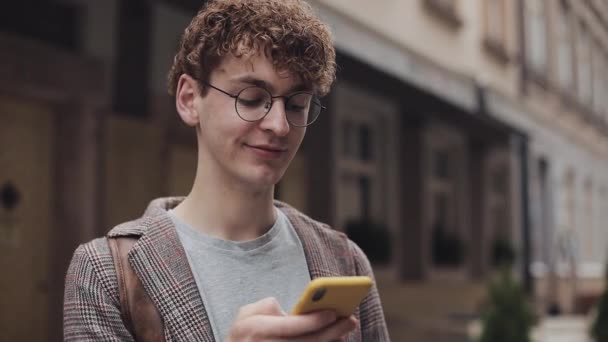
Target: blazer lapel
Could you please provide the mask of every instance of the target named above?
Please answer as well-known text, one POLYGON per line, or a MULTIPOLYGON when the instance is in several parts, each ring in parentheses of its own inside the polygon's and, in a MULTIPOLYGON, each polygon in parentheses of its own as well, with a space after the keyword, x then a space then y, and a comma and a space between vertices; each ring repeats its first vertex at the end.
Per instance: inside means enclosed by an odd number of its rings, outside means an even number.
MULTIPOLYGON (((129 263, 142 282, 144 287, 161 314, 165 328, 169 333, 166 340, 185 341, 196 341, 215 342, 209 319, 189 264, 186 253, 179 239, 176 229, 166 211, 179 203, 184 198, 163 198, 152 201, 141 219, 126 224, 111 231, 108 236, 129 235, 141 235, 129 253, 129 263)), ((346 275, 341 273, 340 259, 349 257, 347 251, 343 251, 342 243, 337 243, 322 233, 326 228, 319 223, 301 214, 286 204, 275 200, 275 205, 286 214, 302 243, 311 278, 346 275)))
POLYGON ((172 206, 171 201, 166 200, 160 203, 156 202, 151 203, 141 221, 144 227, 142 235, 129 254, 129 262, 158 309, 171 338, 180 341, 214 341, 211 325, 192 272, 184 249, 171 219, 162 205, 172 206))

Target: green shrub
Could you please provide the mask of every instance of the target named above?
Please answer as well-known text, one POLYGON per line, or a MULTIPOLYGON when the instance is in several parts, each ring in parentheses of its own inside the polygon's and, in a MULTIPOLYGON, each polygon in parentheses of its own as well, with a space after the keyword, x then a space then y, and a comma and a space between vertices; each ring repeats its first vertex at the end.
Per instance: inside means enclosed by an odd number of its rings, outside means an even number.
POLYGON ((511 265, 515 262, 516 256, 515 249, 512 243, 508 238, 500 237, 495 239, 492 245, 492 263, 495 268, 506 267, 507 265, 511 265))
POLYGON ((607 263, 606 274, 605 280, 606 279, 604 292, 601 297, 597 305, 597 310, 596 315, 591 328, 591 334, 595 341, 596 342, 608 342, 608 265, 607 263))
POLYGON ((483 329, 479 342, 530 342, 530 331, 535 322, 535 318, 530 308, 522 288, 511 276, 510 267, 504 265, 501 269, 500 275, 496 280, 492 281, 489 287, 489 302, 483 312, 482 321, 483 329))

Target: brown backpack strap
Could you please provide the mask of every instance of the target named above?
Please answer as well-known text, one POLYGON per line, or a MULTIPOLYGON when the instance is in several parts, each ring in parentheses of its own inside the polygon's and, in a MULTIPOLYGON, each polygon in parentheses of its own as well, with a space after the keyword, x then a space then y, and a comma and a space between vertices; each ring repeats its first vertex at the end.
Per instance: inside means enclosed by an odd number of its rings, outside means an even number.
POLYGON ((113 237, 108 239, 109 246, 111 251, 117 276, 121 312, 125 325, 136 341, 164 342, 164 332, 162 320, 159 313, 140 280, 133 270, 128 261, 128 254, 132 247, 138 240, 134 237, 113 237))

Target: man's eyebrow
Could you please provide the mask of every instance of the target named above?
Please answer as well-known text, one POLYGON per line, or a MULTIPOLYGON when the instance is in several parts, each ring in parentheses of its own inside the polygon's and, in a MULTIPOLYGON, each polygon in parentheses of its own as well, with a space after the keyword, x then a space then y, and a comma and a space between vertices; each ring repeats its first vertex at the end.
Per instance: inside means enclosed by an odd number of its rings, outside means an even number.
POLYGON ((272 86, 263 80, 255 78, 251 76, 240 76, 242 77, 237 77, 230 80, 233 83, 238 83, 262 87, 272 91, 272 86))
MULTIPOLYGON (((256 78, 252 76, 247 75, 245 76, 237 77, 229 81, 235 83, 239 83, 244 84, 261 87, 267 89, 274 94, 275 90, 273 86, 269 83, 261 79, 256 78)), ((312 91, 312 88, 303 83, 299 83, 289 88, 285 95, 300 91, 312 91)))

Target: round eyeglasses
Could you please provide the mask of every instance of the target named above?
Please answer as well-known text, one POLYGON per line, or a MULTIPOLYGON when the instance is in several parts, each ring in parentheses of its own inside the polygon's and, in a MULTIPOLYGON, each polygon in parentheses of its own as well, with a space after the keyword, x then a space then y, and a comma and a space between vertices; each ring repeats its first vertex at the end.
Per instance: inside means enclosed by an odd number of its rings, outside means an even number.
POLYGON ((262 120, 269 112, 276 98, 283 98, 284 102, 286 118, 290 125, 297 127, 305 127, 311 125, 325 108, 314 94, 307 92, 296 92, 287 96, 274 96, 265 88, 258 86, 252 86, 244 88, 235 95, 229 93, 206 82, 204 84, 230 97, 235 99, 235 108, 238 116, 245 121, 252 122, 262 120))

